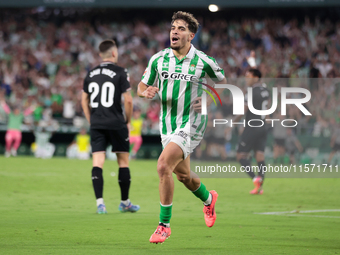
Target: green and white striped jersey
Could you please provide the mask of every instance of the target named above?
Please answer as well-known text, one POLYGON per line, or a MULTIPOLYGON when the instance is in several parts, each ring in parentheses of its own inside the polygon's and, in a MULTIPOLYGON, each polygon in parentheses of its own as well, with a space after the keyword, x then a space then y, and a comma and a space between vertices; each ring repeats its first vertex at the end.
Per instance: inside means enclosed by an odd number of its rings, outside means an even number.
POLYGON ((224 78, 224 71, 219 67, 214 58, 208 56, 191 45, 189 52, 183 59, 178 60, 171 48, 167 48, 159 52, 152 56, 144 73, 142 78, 142 82, 147 85, 152 86, 156 85, 159 89, 158 94, 161 100, 160 125, 160 133, 164 135, 170 134, 179 128, 184 128, 189 121, 195 129, 197 133, 204 133, 206 127, 207 117, 195 112, 192 106, 196 98, 202 95, 202 85, 198 84, 197 81, 205 82, 205 78, 209 77, 215 81, 222 81, 224 78))

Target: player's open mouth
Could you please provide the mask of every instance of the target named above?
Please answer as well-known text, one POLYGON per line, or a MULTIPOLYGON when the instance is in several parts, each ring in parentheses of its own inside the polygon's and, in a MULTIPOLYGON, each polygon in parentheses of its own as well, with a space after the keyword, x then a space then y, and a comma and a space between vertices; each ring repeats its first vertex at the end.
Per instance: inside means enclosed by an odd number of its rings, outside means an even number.
POLYGON ((180 38, 175 37, 172 37, 171 41, 174 43, 180 40, 178 39, 180 38))

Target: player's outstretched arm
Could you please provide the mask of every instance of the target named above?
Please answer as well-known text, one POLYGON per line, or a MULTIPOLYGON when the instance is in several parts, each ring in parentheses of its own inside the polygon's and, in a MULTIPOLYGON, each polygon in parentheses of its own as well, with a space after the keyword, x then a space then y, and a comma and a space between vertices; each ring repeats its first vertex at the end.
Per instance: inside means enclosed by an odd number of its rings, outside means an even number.
POLYGON ((1 100, 0 103, 1 107, 2 107, 6 114, 10 114, 11 112, 10 108, 9 107, 6 103, 5 100, 1 100))
POLYGON ((142 82, 141 81, 138 85, 137 94, 140 97, 145 98, 143 97, 150 99, 154 98, 156 94, 159 90, 157 87, 149 86, 145 84, 142 82))
POLYGON ((82 93, 82 97, 81 102, 82 108, 84 112, 86 118, 89 123, 91 124, 90 121, 90 111, 89 98, 89 94, 87 94, 87 93, 83 91, 82 93))

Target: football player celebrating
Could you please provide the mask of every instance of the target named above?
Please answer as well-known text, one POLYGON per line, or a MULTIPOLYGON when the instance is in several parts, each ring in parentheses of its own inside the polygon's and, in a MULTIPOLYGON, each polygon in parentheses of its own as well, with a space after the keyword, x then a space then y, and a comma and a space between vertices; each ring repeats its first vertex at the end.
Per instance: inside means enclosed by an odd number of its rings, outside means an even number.
POLYGON ((160 209, 160 218, 158 227, 150 238, 150 243, 162 243, 171 235, 170 220, 172 213, 172 205, 174 189, 174 181, 171 173, 176 174, 178 180, 184 184, 190 191, 204 203, 204 216, 207 227, 212 227, 216 219, 215 205, 218 195, 216 191, 208 191, 204 184, 190 170, 190 155, 202 139, 207 124, 207 116, 201 115, 201 100, 202 88, 196 84, 198 80, 208 78, 219 83, 226 83, 224 72, 218 65, 214 59, 199 51, 191 44, 199 25, 197 20, 189 13, 178 11, 172 17, 170 36, 171 43, 170 47, 163 50, 152 56, 141 81, 138 86, 138 96, 150 99, 154 98, 157 92, 161 101, 160 126, 161 140, 164 149, 158 159, 157 170, 159 177, 160 209))

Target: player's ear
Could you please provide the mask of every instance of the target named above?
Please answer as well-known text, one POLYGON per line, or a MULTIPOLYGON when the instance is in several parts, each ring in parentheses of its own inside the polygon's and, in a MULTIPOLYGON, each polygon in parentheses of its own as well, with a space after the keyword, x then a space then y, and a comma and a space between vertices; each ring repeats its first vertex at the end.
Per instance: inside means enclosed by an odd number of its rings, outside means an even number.
POLYGON ((190 42, 191 41, 194 39, 195 35, 195 33, 190 33, 189 38, 190 42))

